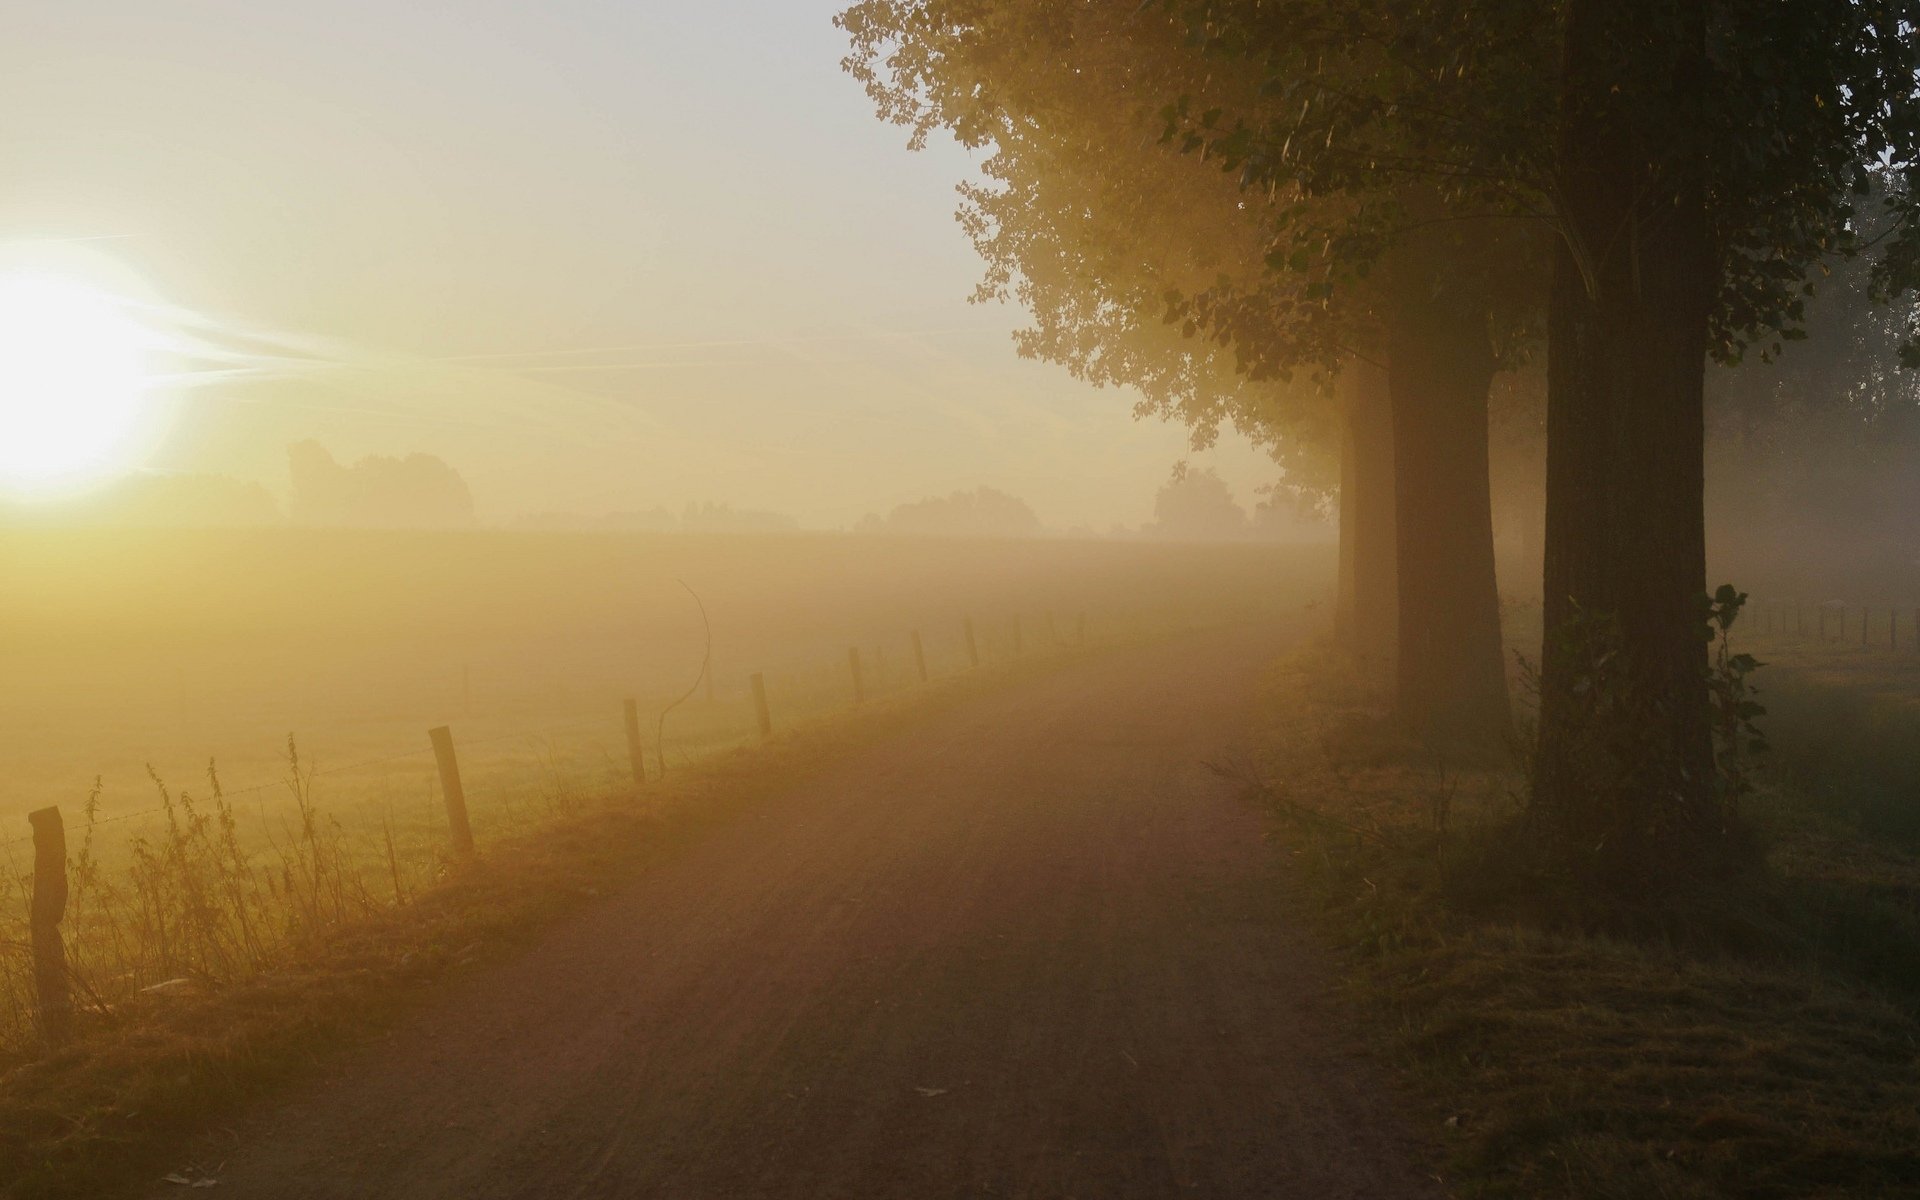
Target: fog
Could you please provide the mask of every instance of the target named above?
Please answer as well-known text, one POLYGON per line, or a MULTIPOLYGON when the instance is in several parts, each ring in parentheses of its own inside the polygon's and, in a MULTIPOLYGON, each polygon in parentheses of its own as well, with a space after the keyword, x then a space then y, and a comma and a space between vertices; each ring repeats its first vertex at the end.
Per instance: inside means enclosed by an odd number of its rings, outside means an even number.
POLYGON ((1695 0, 701 0, 673 5, 592 0, 9 0, 0 37, 0 1197, 850 1196, 1907 1196, 1920 1172, 1920 216, 1920 2, 1734 5, 1695 0))
POLYGON ((140 300, 170 343, 161 419, 120 466, 168 475, 205 473, 263 485, 286 507, 285 447, 316 437, 342 462, 430 453, 460 471, 486 524, 558 512, 590 517, 712 502, 786 514, 808 529, 849 528, 870 513, 986 485, 1022 497, 1051 529, 1142 524, 1177 461, 1216 466, 1249 506, 1274 471, 1245 441, 1193 455, 1182 428, 1131 419, 1128 400, 1009 353, 1018 311, 966 303, 981 271, 952 216, 973 160, 950 144, 911 156, 843 72, 831 0, 731 0, 684 9, 573 2, 537 11, 500 8, 478 23, 445 6, 199 3, 187 13, 112 0, 35 12, 31 35, 0 44, 0 105, 35 117, 0 134, 0 269, 49 268, 140 300))

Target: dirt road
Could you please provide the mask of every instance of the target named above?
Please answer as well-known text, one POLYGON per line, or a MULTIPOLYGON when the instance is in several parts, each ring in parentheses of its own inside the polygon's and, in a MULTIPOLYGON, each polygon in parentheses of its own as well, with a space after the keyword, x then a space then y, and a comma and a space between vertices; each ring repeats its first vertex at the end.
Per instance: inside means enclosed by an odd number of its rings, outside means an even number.
POLYGON ((1241 738, 1261 668, 1283 639, 1242 631, 1088 661, 943 714, 675 855, 618 896, 570 919, 528 953, 484 972, 263 1119, 219 1172, 218 1196, 271 1198, 726 1197, 1215 1197, 1390 1198, 1432 1195, 1375 1069, 1350 1049, 1319 952, 1283 915, 1261 819, 1201 766, 1241 738))

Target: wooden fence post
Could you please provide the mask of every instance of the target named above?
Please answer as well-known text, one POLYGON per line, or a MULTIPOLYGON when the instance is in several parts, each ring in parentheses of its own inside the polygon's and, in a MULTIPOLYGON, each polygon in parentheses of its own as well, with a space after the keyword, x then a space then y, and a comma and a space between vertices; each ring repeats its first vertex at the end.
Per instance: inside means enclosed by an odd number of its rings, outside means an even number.
POLYGON ((1045 614, 1045 624, 1049 642, 1057 648, 1060 644, 1060 640, 1053 612, 1049 609, 1045 614))
POLYGON ((633 782, 637 785, 644 785, 646 781, 645 752, 641 730, 637 700, 629 698, 624 701, 624 722, 633 782))
POLYGON ((471 856, 474 852, 474 843, 456 755, 450 728, 443 725, 428 732, 438 766, 443 795, 447 811, 454 850, 460 856, 471 856))
POLYGON ((1084 646, 1085 642, 1086 620, 1086 613, 1080 612, 1076 619, 1076 646, 1084 646))
POLYGON ((714 704, 716 700, 716 686, 710 659, 705 668, 705 686, 706 700, 709 705, 714 704))
POLYGON ((1023 655, 1023 645, 1022 624, 1020 616, 1016 613, 1012 619, 1012 634, 1013 652, 1016 657, 1023 655))
POLYGON ((1862 624, 1861 628, 1863 649, 1870 647, 1870 608, 1862 608, 1862 624))
POLYGON ((37 1015, 42 1035, 51 1046, 59 1047, 71 1039, 73 1011, 66 956, 60 929, 68 899, 66 843, 63 818, 57 806, 29 813, 35 851, 30 917, 31 944, 36 992, 37 1015))
POLYGON ((762 673, 756 673, 751 676, 750 681, 759 732, 763 741, 771 737, 772 725, 764 678, 762 673))
POLYGON ((856 646, 848 650, 848 658, 853 690, 854 704, 862 704, 865 699, 865 689, 860 654, 856 646))
POLYGON ((924 684, 928 682, 928 676, 921 633, 916 630, 911 635, 911 643, 918 679, 920 683, 924 684))
POLYGON ((966 617, 964 623, 964 631, 966 644, 971 666, 977 668, 980 664, 980 656, 972 617, 966 617))

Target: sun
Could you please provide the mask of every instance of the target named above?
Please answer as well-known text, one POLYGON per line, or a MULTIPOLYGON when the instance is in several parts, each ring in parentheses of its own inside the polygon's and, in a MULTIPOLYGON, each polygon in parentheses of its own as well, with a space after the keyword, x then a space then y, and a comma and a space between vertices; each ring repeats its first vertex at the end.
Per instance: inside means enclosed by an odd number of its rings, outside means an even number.
POLYGON ((156 338, 133 316, 133 306, 125 300, 74 280, 42 274, 0 274, 0 487, 33 493, 74 485, 132 466, 129 457, 149 414, 153 389, 149 374, 156 338))

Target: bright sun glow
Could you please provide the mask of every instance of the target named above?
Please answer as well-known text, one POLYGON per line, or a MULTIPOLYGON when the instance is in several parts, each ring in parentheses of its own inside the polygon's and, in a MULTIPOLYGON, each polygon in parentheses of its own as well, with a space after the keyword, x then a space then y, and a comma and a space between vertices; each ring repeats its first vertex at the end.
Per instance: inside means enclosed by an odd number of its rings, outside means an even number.
POLYGON ((126 458, 147 414, 151 388, 148 375, 153 336, 130 315, 126 303, 108 294, 69 280, 43 275, 0 275, 0 485, 28 491, 53 488, 98 476, 128 465, 126 458))

